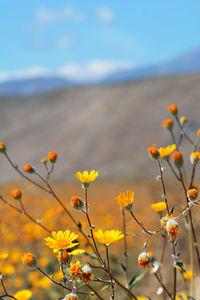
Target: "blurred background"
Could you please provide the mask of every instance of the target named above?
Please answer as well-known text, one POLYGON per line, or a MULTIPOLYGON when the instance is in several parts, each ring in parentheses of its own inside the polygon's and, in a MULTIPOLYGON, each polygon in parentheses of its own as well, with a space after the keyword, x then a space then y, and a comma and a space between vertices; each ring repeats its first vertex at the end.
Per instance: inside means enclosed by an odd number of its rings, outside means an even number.
MULTIPOLYGON (((0 120, 1 138, 7 145, 9 153, 18 163, 21 168, 27 161, 38 167, 40 158, 50 151, 56 151, 59 155, 58 166, 54 176, 55 180, 70 180, 77 170, 94 168, 99 170, 102 178, 141 178, 150 176, 153 171, 147 153, 146 148, 154 143, 165 146, 170 140, 161 127, 163 119, 169 118, 167 110, 168 105, 175 103, 179 106, 180 114, 187 115, 190 121, 187 129, 196 131, 199 126, 200 66, 200 56, 199 17, 200 3, 196 1, 138 1, 128 0, 124 3, 114 0, 71 1, 39 0, 20 1, 0 0, 1 37, 0 50, 0 120)), ((5 171, 0 173, 0 180, 5 182, 14 179, 16 175, 13 171, 8 169, 1 158, 0 165, 5 171)))

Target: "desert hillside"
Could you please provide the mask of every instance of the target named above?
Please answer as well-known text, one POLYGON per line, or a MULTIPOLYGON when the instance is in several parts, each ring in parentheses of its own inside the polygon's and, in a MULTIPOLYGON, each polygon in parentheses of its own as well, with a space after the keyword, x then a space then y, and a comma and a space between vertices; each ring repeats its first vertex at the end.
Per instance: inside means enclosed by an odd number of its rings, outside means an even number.
MULTIPOLYGON (((54 175, 54 179, 71 179, 77 170, 96 168, 104 178, 133 178, 144 177, 157 174, 153 165, 148 156, 146 148, 154 143, 160 145, 165 145, 171 142, 168 135, 160 125, 164 119, 170 118, 167 111, 168 105, 175 103, 180 107, 180 114, 187 115, 192 121, 188 126, 189 132, 200 127, 200 74, 157 78, 141 81, 109 86, 110 85, 82 87, 74 87, 30 98, 0 98, 0 139, 7 144, 8 152, 21 168, 28 161, 38 168, 40 164, 40 158, 50 151, 55 151, 60 154, 54 175)), ((1 155, 0 160, 1 171, 0 180, 5 182, 16 178, 14 171, 9 167, 1 155)))

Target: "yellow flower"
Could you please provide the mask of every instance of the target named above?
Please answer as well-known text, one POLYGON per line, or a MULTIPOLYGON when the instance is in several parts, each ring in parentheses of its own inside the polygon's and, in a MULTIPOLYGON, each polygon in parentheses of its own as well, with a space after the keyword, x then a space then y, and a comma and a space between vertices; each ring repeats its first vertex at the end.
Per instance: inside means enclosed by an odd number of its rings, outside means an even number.
POLYGON ((137 300, 148 300, 150 298, 140 296, 138 297, 137 295, 137 300))
POLYGON ((192 280, 193 276, 192 270, 187 270, 189 271, 185 271, 183 274, 183 278, 188 281, 192 280))
POLYGON ((88 184, 94 181, 98 176, 98 172, 94 170, 92 170, 89 174, 88 171, 84 171, 83 173, 79 172, 77 172, 75 176, 83 183, 86 184, 88 184))
POLYGON ((4 260, 8 257, 8 253, 1 253, 0 256, 0 261, 4 260))
POLYGON ((14 294, 14 297, 18 300, 27 300, 32 297, 32 292, 30 290, 24 289, 25 290, 21 290, 14 294))
POLYGON ((52 234, 53 238, 48 237, 44 239, 46 243, 46 244, 49 248, 53 249, 53 252, 57 252, 60 250, 64 250, 72 248, 80 244, 76 241, 78 239, 78 235, 72 232, 69 231, 71 230, 67 230, 65 232, 59 231, 57 232, 53 231, 52 234))
POLYGON ((82 274, 81 265, 80 266, 80 261, 75 262, 77 263, 72 263, 70 264, 69 273, 70 275, 74 276, 82 274))
POLYGON ((94 232, 94 235, 95 237, 98 241, 99 242, 103 244, 107 247, 111 245, 110 244, 124 237, 124 235, 120 232, 122 231, 116 230, 107 230, 103 232, 100 228, 98 231, 94 232))
POLYGON ((166 203, 164 202, 160 202, 156 203, 153 203, 150 205, 153 210, 157 212, 160 212, 165 210, 166 208, 166 203))
POLYGON ((188 298, 185 292, 179 292, 176 297, 176 300, 187 300, 188 298))
POLYGON ((120 192, 120 193, 117 197, 116 199, 115 197, 116 202, 122 207, 127 208, 125 207, 130 207, 133 201, 134 197, 134 192, 130 191, 127 191, 127 194, 123 193, 125 192, 120 192))
POLYGON ((191 152, 190 155, 190 160, 192 164, 196 164, 200 159, 200 153, 198 152, 191 152))
POLYGON ((172 145, 168 145, 168 146, 164 148, 165 147, 161 147, 159 150, 160 154, 161 157, 166 159, 167 158, 171 155, 172 152, 176 149, 176 145, 174 144, 172 145))

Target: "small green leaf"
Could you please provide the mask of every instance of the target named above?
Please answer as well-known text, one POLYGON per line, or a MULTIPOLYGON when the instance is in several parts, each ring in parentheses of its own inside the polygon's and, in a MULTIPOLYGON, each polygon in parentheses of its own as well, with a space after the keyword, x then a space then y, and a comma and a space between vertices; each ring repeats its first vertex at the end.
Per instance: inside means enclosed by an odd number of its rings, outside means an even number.
POLYGON ((121 262, 119 262, 121 267, 124 272, 126 272, 126 266, 121 262))
POLYGON ((188 217, 189 216, 185 215, 185 227, 189 232, 189 227, 190 227, 188 219, 188 217))
POLYGON ((143 270, 143 271, 137 274, 132 276, 133 277, 129 280, 128 285, 129 289, 130 289, 138 282, 143 278, 146 273, 146 270, 143 270))
POLYGON ((174 205, 169 211, 169 215, 172 215, 174 211, 174 205))

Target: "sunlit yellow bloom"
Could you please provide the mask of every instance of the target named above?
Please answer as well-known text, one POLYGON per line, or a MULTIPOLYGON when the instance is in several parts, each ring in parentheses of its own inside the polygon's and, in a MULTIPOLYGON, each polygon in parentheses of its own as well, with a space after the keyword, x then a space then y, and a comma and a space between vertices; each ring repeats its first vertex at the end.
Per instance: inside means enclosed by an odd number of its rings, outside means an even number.
POLYGON ((94 232, 94 235, 97 240, 101 243, 108 247, 112 243, 124 237, 124 235, 120 232, 122 231, 116 230, 107 230, 103 232, 100 228, 98 231, 94 232))
POLYGON ((29 290, 27 290, 23 289, 25 290, 21 290, 14 294, 14 297, 18 300, 27 300, 32 297, 32 292, 29 290))
POLYGON ((46 276, 38 280, 37 281, 37 286, 44 288, 46 288, 50 287, 51 283, 51 280, 47 277, 46 276))
POLYGON ((187 270, 189 271, 185 271, 183 274, 183 278, 188 281, 192 280, 193 276, 192 270, 187 270))
POLYGON ((187 300, 188 298, 185 292, 179 292, 176 297, 176 300, 187 300))
POLYGON ((71 230, 66 230, 65 232, 61 231, 55 232, 54 230, 52 233, 53 238, 48 237, 44 239, 46 243, 46 244, 49 248, 53 249, 53 252, 57 252, 60 250, 64 250, 75 247, 76 246, 80 244, 75 241, 78 239, 78 235, 72 232, 69 231, 71 230))
POLYGON ((8 257, 8 253, 1 253, 0 256, 0 261, 4 260, 8 257))
POLYGON ((176 145, 174 144, 172 145, 168 145, 168 146, 164 148, 165 147, 162 147, 159 149, 160 155, 162 158, 168 158, 171 154, 176 148, 176 145))
POLYGON ((10 275, 14 273, 15 273, 15 269, 14 266, 8 263, 7 263, 2 266, 4 267, 1 267, 1 273, 6 275, 10 275))
POLYGON ((150 205, 153 210, 157 212, 160 212, 165 210, 166 208, 166 203, 164 202, 160 202, 156 203, 153 203, 150 205))
POLYGON ((77 172, 75 176, 83 183, 88 184, 94 181, 98 176, 98 172, 94 170, 92 170, 89 174, 88 171, 84 171, 83 173, 79 172, 77 172))
POLYGON ((127 191, 126 195, 124 192, 120 192, 120 194, 116 197, 118 198, 115 198, 116 201, 120 206, 125 208, 126 207, 130 206, 132 204, 134 197, 134 192, 130 191, 127 191))
POLYGON ((137 300, 148 300, 150 298, 140 296, 138 297, 137 295, 137 300))

